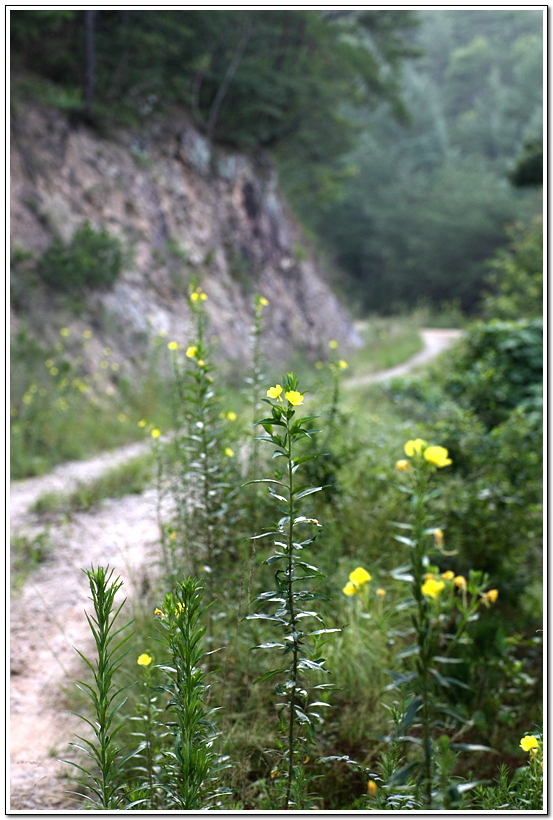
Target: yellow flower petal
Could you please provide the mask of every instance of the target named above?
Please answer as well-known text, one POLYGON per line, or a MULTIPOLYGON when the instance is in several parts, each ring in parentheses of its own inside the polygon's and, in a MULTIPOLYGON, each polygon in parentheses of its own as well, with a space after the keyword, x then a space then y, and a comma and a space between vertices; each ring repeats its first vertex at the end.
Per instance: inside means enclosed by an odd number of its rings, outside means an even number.
POLYGON ((467 585, 467 582, 464 576, 457 576, 454 578, 454 582, 458 587, 462 587, 467 585))
POLYGON ((301 393, 297 391, 289 391, 285 393, 285 397, 289 403, 295 406, 299 406, 303 403, 304 399, 301 393))
POLYGON ((152 662, 153 658, 147 654, 145 653, 144 653, 139 656, 137 660, 137 664, 143 666, 147 666, 152 662))
POLYGON ((425 595, 435 599, 443 589, 445 585, 443 581, 437 581, 433 578, 429 578, 421 587, 421 592, 425 595))
POLYGON ((356 585, 350 581, 349 580, 342 590, 345 595, 349 596, 353 595, 357 593, 358 589, 356 585))
POLYGON ((399 471, 404 471, 408 469, 410 464, 408 460, 406 459, 401 459, 403 460, 398 460, 396 463, 396 469, 399 471))
POLYGON ((178 345, 177 342, 173 341, 172 340, 169 344, 168 342, 168 347, 170 350, 174 350, 178 349, 178 345))
POLYGON ((412 457, 415 453, 419 455, 422 451, 422 448, 426 445, 425 441, 419 438, 414 440, 409 440, 404 446, 404 452, 408 457, 412 457))
POLYGON ((229 447, 226 447, 224 452, 227 457, 233 457, 235 454, 233 450, 229 447))
POLYGON ((534 736, 525 736, 521 739, 520 744, 521 748, 526 752, 528 752, 533 749, 538 749, 539 744, 537 738, 534 736))
POLYGON ((371 576, 363 567, 358 567, 349 574, 349 580, 358 586, 360 586, 366 583, 371 580, 371 576))
POLYGON ((274 387, 272 387, 268 389, 266 395, 268 398, 279 399, 280 396, 282 392, 282 387, 281 385, 277 385, 274 387))
POLYGON ((448 451, 446 448, 439 446, 429 446, 424 452, 424 458, 429 462, 440 468, 452 464, 452 460, 448 458, 448 451))
POLYGON ((195 346, 189 346, 186 351, 186 356, 189 358, 195 358, 197 354, 197 347, 195 346))

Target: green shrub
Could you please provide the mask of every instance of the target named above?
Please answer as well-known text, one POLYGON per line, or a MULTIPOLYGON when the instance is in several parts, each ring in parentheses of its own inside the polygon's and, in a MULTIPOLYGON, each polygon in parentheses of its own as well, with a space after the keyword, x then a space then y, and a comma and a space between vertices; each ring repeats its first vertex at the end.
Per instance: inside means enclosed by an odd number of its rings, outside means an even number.
POLYGON ((468 335, 454 364, 453 375, 445 383, 446 391, 463 406, 473 411, 489 430, 506 420, 512 410, 521 405, 537 411, 541 406, 542 396, 543 344, 543 319, 537 318, 530 320, 507 321, 495 320, 475 325, 468 335))
POLYGON ((37 272, 45 283, 59 290, 71 293, 78 292, 86 289, 105 288, 112 286, 123 268, 124 255, 120 240, 112 235, 105 229, 95 231, 87 220, 75 233, 70 243, 66 247, 59 237, 55 238, 38 263, 37 272))

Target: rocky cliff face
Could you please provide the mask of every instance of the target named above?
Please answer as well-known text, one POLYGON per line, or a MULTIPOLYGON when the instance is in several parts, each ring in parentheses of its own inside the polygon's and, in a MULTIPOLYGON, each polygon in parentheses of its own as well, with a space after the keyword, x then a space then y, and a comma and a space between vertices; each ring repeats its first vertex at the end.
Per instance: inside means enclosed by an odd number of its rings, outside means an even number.
MULTIPOLYGON (((21 104, 12 118, 11 169, 11 251, 26 250, 40 256, 56 234, 66 241, 87 219, 96 228, 104 227, 123 241, 132 260, 111 290, 92 292, 80 317, 71 314, 60 300, 37 284, 25 297, 25 320, 32 333, 47 338, 65 325, 78 331, 87 326, 95 327, 103 341, 131 361, 140 362, 156 334, 187 342, 190 318, 187 302, 188 284, 194 275, 208 295, 209 330, 222 358, 239 360, 248 355, 253 296, 256 291, 267 297, 265 345, 268 357, 286 366, 293 351, 300 350, 310 357, 320 356, 334 337, 346 348, 359 342, 348 316, 321 277, 319 266, 279 191, 275 170, 265 156, 246 156, 212 145, 192 127, 182 110, 149 123, 140 135, 121 131, 107 140, 83 125, 73 125, 65 114, 33 104, 21 104)), ((22 314, 11 316, 14 329, 22 314)))

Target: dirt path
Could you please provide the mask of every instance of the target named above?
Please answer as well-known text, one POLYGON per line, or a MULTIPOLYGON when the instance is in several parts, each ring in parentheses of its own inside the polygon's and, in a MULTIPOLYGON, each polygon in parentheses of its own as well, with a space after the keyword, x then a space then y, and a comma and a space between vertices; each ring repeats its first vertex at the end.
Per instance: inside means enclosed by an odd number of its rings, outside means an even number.
MULTIPOLYGON (((46 562, 29 576, 21 590, 12 596, 10 611, 10 756, 11 810, 27 811, 71 809, 75 805, 66 790, 69 767, 57 761, 68 756, 68 744, 83 727, 78 719, 64 711, 66 699, 64 692, 72 688, 74 679, 82 674, 82 664, 73 647, 88 651, 91 641, 84 610, 90 611, 88 582, 80 568, 110 564, 125 582, 121 595, 138 598, 151 564, 155 560, 158 537, 155 490, 149 490, 142 494, 106 500, 94 511, 72 514, 68 520, 54 520, 48 523, 51 552, 46 562)), ((132 445, 87 461, 61 465, 48 475, 12 483, 10 495, 10 525, 12 537, 35 533, 45 528, 44 518, 28 512, 30 505, 44 492, 72 489, 78 481, 86 481, 146 450, 149 443, 132 445)), ((441 351, 460 335, 458 330, 423 330, 425 349, 403 365, 362 378, 349 380, 349 384, 367 384, 400 375, 425 362, 441 351)))
POLYGON ((422 329, 421 333, 424 343, 423 350, 416 354, 405 362, 392 368, 363 376, 350 378, 344 381, 344 387, 355 387, 367 385, 377 382, 383 381, 406 374, 418 366, 427 362, 446 349, 455 341, 461 337, 463 331, 455 329, 422 329))

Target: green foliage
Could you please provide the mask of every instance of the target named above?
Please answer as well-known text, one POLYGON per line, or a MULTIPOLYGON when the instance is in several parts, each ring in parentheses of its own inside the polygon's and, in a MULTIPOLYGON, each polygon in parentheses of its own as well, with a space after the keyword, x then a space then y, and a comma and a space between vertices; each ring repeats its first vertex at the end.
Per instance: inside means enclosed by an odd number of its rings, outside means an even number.
POLYGON ((491 272, 487 279, 487 283, 492 289, 483 299, 483 308, 488 317, 506 320, 515 320, 521 318, 534 318, 542 315, 543 309, 543 220, 537 216, 528 227, 518 224, 508 230, 509 241, 508 247, 499 250, 488 262, 491 272))
POLYGON ((497 320, 475 325, 468 334, 454 366, 452 376, 446 381, 446 391, 460 403, 469 408, 489 429, 505 421, 515 408, 523 406, 530 410, 539 411, 542 405, 543 353, 543 319, 522 319, 510 322, 497 320))
POLYGON ((123 268, 124 256, 120 240, 113 236, 104 228, 99 231, 94 230, 88 221, 75 232, 68 246, 56 237, 38 262, 37 273, 46 284, 58 290, 71 294, 91 289, 112 287, 123 268))
POLYGON ((128 649, 117 655, 119 651, 130 638, 130 634, 113 642, 128 625, 114 629, 114 624, 125 602, 115 609, 113 599, 123 584, 118 578, 112 580, 114 571, 104 567, 92 568, 83 572, 88 576, 94 609, 94 616, 86 615, 94 640, 97 654, 94 662, 89 661, 77 648, 78 653, 92 674, 94 681, 93 685, 80 680, 77 685, 91 700, 94 710, 94 722, 83 716, 79 716, 92 731, 93 740, 78 735, 83 745, 74 743, 70 744, 81 751, 91 762, 91 768, 66 760, 86 776, 81 783, 94 795, 87 801, 89 807, 106 811, 122 809, 124 802, 124 765, 129 756, 123 756, 117 744, 116 737, 121 727, 114 719, 126 700, 120 701, 114 705, 114 701, 122 694, 123 688, 116 689, 114 678, 128 649))
POLYGON ((197 580, 189 577, 185 581, 179 582, 175 594, 166 594, 159 623, 163 633, 162 644, 169 650, 171 662, 162 668, 168 679, 167 683, 156 689, 169 695, 167 707, 176 720, 169 725, 174 736, 174 747, 165 751, 162 763, 162 777, 164 796, 164 808, 170 810, 205 810, 213 807, 217 791, 215 786, 216 774, 223 765, 213 747, 217 736, 212 722, 214 710, 207 710, 206 703, 207 687, 201 661, 206 655, 201 643, 206 631, 200 622, 203 614, 201 588, 197 580))
POLYGON ((23 533, 17 533, 10 537, 10 584, 13 589, 17 589, 22 585, 29 574, 47 560, 50 554, 52 545, 50 539, 49 528, 31 534, 23 533))

